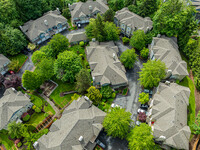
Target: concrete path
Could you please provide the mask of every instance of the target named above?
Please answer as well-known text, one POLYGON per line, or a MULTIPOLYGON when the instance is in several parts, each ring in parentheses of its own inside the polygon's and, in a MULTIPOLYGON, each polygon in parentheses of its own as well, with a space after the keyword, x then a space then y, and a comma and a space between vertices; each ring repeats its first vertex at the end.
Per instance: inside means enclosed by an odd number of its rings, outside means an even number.
MULTIPOLYGON (((139 109, 140 103, 138 101, 139 94, 143 91, 142 90, 138 80, 139 79, 139 75, 138 73, 143 66, 142 67, 143 62, 138 58, 138 59, 134 65, 134 68, 129 70, 127 70, 126 75, 128 79, 129 83, 129 91, 127 96, 117 95, 116 100, 115 98, 114 103, 119 105, 124 108, 128 111, 132 113, 132 117, 131 117, 134 122, 136 121, 137 113, 138 107, 139 109)), ((118 46, 120 53, 120 54, 127 49, 129 49, 132 47, 123 45, 122 41, 117 41, 116 44, 118 46)))
POLYGON ((54 104, 50 99, 43 94, 38 94, 45 99, 52 107, 56 113, 55 113, 54 117, 56 117, 60 118, 61 114, 60 111, 54 104))

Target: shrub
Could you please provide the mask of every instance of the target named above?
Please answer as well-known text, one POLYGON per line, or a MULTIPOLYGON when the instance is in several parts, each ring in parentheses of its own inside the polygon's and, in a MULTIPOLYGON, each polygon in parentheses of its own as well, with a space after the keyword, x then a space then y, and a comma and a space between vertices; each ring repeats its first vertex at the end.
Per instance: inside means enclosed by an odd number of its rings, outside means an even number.
POLYGON ((110 86, 102 86, 101 90, 100 91, 102 95, 103 98, 107 99, 112 97, 113 90, 112 89, 110 86))
POLYGON ((29 42, 28 47, 30 50, 34 50, 36 47, 36 45, 32 43, 30 43, 29 42))
POLYGON ((149 49, 144 47, 140 52, 140 54, 143 59, 147 59, 149 54, 149 49))
POLYGON ((116 93, 113 92, 112 94, 112 98, 115 98, 116 97, 116 93))
POLYGON ((144 122, 146 122, 146 117, 147 117, 145 113, 146 112, 140 112, 138 117, 139 121, 144 122))
POLYGON ((2 140, 0 136, 0 146, 2 144, 2 140))
POLYGON ((197 89, 200 90, 200 78, 196 77, 194 77, 194 82, 197 89))
POLYGON ((34 106, 33 104, 32 109, 35 110, 36 108, 35 104, 34 106))
POLYGON ((46 113, 45 112, 44 117, 48 117, 49 115, 50 114, 46 113))
POLYGON ((141 104, 144 104, 148 102, 149 100, 149 95, 150 94, 146 93, 143 92, 139 94, 139 102, 141 102, 141 104))
POLYGON ((30 114, 26 115, 23 119, 24 122, 26 122, 30 119, 30 115, 28 115, 30 114))
POLYGON ((84 46, 84 41, 82 41, 78 44, 82 47, 84 46))
POLYGON ((130 40, 129 38, 125 37, 122 38, 123 44, 128 44, 130 40))
POLYGON ((88 72, 91 73, 91 69, 87 69, 88 72))
POLYGON ((20 141, 17 145, 18 148, 22 146, 22 143, 20 141))
POLYGON ((40 113, 41 111, 42 110, 38 107, 36 107, 35 111, 36 113, 40 113))

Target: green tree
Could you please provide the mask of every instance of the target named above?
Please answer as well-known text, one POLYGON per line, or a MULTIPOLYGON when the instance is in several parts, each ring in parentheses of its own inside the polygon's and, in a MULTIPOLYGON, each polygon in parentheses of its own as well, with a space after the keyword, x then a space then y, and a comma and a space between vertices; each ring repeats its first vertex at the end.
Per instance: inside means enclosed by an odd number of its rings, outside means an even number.
POLYGON ((109 86, 102 86, 100 91, 102 95, 103 98, 108 99, 112 97, 113 92, 112 88, 108 85, 109 86))
POLYGON ((94 105, 98 105, 100 103, 102 96, 99 90, 97 89, 93 86, 92 86, 87 90, 88 94, 87 95, 90 100, 93 101, 94 105))
POLYGON ((85 32, 87 36, 88 39, 91 40, 93 39, 91 38, 95 38, 95 34, 94 34, 96 30, 95 19, 93 18, 91 18, 89 23, 90 24, 85 27, 86 32, 85 32))
POLYGON ((193 126, 191 126, 193 130, 192 131, 193 134, 199 135, 200 133, 200 111, 199 111, 196 118, 194 123, 191 125, 193 126))
POLYGON ((103 15, 103 19, 106 23, 106 21, 113 22, 114 20, 115 13, 111 8, 107 10, 103 15))
POLYGON ((115 11, 120 10, 124 7, 124 0, 109 0, 108 3, 110 8, 115 11))
POLYGON ((106 115, 103 122, 103 126, 108 135, 112 136, 113 137, 118 137, 122 139, 126 137, 130 129, 130 125, 132 121, 131 118, 131 114, 130 112, 126 112, 125 109, 122 109, 118 107, 116 107, 110 110, 112 111, 106 115))
POLYGON ((105 25, 106 41, 115 41, 119 40, 119 36, 120 32, 119 28, 117 27, 116 26, 113 22, 106 22, 105 25))
POLYGON ((147 63, 143 63, 143 67, 139 73, 139 77, 140 77, 139 79, 142 86, 143 84, 144 88, 150 89, 154 87, 157 87, 159 83, 165 76, 165 72, 166 68, 165 63, 164 63, 159 60, 155 61, 157 60, 150 61, 152 60, 148 60, 147 63))
POLYGON ((133 4, 134 0, 125 0, 124 3, 125 7, 129 7, 128 6, 133 4))
POLYGON ((130 40, 130 45, 140 51, 141 50, 142 50, 144 46, 145 48, 145 34, 143 30, 137 30, 133 32, 133 35, 130 40))
POLYGON ((64 52, 59 54, 57 59, 54 64, 54 73, 55 73, 57 78, 62 80, 63 81, 70 81, 72 84, 75 80, 75 77, 76 75, 82 68, 81 60, 79 56, 73 52, 71 51, 66 51, 64 52))
POLYGON ((63 8, 62 14, 65 18, 70 19, 71 15, 69 8, 65 8, 64 10, 63 8))
POLYGON ((120 60, 125 67, 129 69, 133 68, 133 66, 135 62, 137 59, 137 54, 135 53, 135 49, 131 48, 133 49, 127 49, 126 51, 122 52, 121 57, 120 55, 120 60))
POLYGON ((137 3, 138 11, 139 9, 138 13, 140 16, 145 17, 153 17, 154 13, 158 10, 158 1, 156 0, 146 0, 142 1, 139 1, 139 3, 137 3))
POLYGON ((54 35, 53 37, 48 44, 47 44, 52 51, 52 52, 53 53, 49 54, 52 58, 56 58, 57 56, 60 52, 65 52, 63 51, 68 50, 69 46, 69 42, 67 38, 63 35, 59 34, 54 35))
POLYGON ((144 104, 148 102, 149 100, 149 95, 150 94, 146 93, 143 92, 139 94, 139 102, 142 104, 144 104))
POLYGON ((127 138, 127 139, 129 143, 128 145, 130 150, 150 150, 154 149, 155 145, 154 140, 153 141, 154 136, 152 134, 151 127, 148 125, 144 123, 141 123, 140 126, 136 126, 132 129, 127 138))
POLYGON ((19 53, 20 53, 20 52, 27 44, 27 42, 24 36, 21 32, 20 30, 12 28, 13 27, 7 26, 1 30, 1 27, 0 28, 1 32, 0 33, 1 40, 0 38, 0 52, 4 54, 5 55, 15 55, 19 53))
POLYGON ((8 124, 8 126, 7 131, 8 129, 8 134, 13 138, 21 138, 22 136, 22 129, 21 131, 23 124, 19 123, 16 123, 15 121, 8 124))
POLYGON ((149 54, 149 49, 144 47, 140 52, 140 54, 143 59, 147 59, 149 54))
MULTIPOLYGON (((42 51, 35 51, 31 57, 31 59, 34 64, 35 65, 36 65, 41 62, 45 57, 46 59, 46 54, 42 51)), ((42 46, 42 48, 43 48, 43 47, 42 46)))
POLYGON ((94 34, 96 39, 96 40, 101 41, 99 42, 105 41, 105 35, 106 37, 105 28, 105 24, 104 24, 102 16, 99 14, 97 14, 97 18, 95 19, 95 23, 96 29, 94 34))
POLYGON ((90 87, 91 83, 90 75, 88 71, 85 69, 81 69, 80 71, 76 76, 77 83, 76 85, 76 89, 79 93, 83 93, 90 87))
POLYGON ((37 73, 38 77, 39 75, 40 77, 43 81, 49 80, 54 74, 54 61, 51 59, 44 58, 44 59, 41 60, 41 61, 37 66, 34 72, 37 73))
POLYGON ((129 38, 125 37, 122 38, 123 44, 128 44, 130 40, 129 38))
POLYGON ((22 83, 23 87, 27 88, 25 89, 33 90, 38 89, 42 83, 42 81, 40 77, 41 76, 39 76, 34 72, 28 71, 30 70, 25 70, 24 74, 22 76, 22 83))

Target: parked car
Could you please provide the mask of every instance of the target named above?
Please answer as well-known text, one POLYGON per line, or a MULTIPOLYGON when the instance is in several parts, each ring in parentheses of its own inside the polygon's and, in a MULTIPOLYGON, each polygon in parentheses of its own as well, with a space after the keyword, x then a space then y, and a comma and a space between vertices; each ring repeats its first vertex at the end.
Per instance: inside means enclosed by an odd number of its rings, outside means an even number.
POLYGON ((153 92, 152 90, 144 89, 144 93, 148 93, 149 94, 149 98, 152 98, 153 92))
POLYGON ((105 144, 104 144, 99 140, 97 138, 96 142, 98 146, 99 145, 101 148, 105 149, 106 148, 105 144))
POLYGON ((149 106, 146 104, 141 104, 140 108, 147 111, 147 110, 149 106))

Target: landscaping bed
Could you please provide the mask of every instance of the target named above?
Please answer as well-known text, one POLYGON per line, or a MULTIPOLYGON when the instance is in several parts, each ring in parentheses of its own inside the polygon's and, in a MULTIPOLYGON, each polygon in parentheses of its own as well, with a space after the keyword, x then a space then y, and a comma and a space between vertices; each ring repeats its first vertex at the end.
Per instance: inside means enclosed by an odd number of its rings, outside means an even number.
POLYGON ((41 123, 46 117, 45 117, 43 112, 39 113, 36 113, 36 112, 32 115, 31 115, 30 119, 27 123, 26 121, 26 124, 30 124, 34 126, 34 127, 38 127, 36 126, 41 123))
POLYGON ((17 61, 18 63, 18 68, 19 66, 18 72, 19 70, 23 65, 27 59, 29 57, 23 54, 18 54, 18 55, 7 57, 12 61, 17 61))

